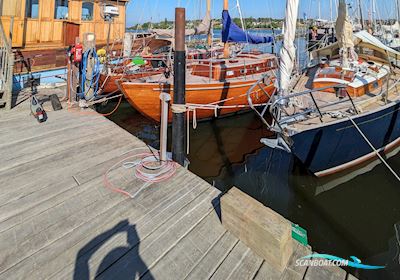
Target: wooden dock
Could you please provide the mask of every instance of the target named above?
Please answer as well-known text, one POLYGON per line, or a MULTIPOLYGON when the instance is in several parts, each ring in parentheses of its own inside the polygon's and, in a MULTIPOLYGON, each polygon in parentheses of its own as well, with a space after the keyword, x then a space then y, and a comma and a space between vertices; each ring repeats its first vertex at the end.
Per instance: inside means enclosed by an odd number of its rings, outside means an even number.
MULTIPOLYGON (((324 269, 309 267, 295 267, 295 260, 310 253, 310 249, 295 242, 292 256, 287 268, 281 273, 259 257, 220 225, 219 202, 220 192, 200 178, 183 168, 179 168, 174 176, 168 181, 147 186, 133 199, 107 189, 103 181, 104 173, 115 163, 124 158, 129 151, 136 148, 146 148, 145 144, 102 116, 93 113, 83 114, 66 110, 48 113, 48 122, 39 124, 30 114, 27 102, 8 112, 0 112, 0 279, 101 279, 313 279, 350 279, 344 270, 336 267, 324 269)), ((137 192, 144 183, 132 176, 125 186, 130 192, 137 192)))

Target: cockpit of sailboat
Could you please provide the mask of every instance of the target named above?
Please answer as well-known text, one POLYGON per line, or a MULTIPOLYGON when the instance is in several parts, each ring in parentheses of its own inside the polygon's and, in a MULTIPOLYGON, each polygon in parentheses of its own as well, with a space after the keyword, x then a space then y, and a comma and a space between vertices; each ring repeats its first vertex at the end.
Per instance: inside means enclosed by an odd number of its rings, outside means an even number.
POLYGON ((281 123, 287 125, 287 129, 296 131, 324 123, 328 123, 347 116, 373 110, 389 102, 400 97, 400 93, 397 89, 400 84, 400 72, 396 65, 396 58, 400 53, 387 47, 365 31, 354 34, 354 44, 357 55, 356 60, 350 61, 347 67, 342 67, 342 60, 337 42, 325 48, 314 51, 311 56, 311 64, 309 69, 297 82, 292 91, 297 93, 284 96, 284 100, 290 100, 290 106, 285 108, 285 117, 281 118, 281 123))

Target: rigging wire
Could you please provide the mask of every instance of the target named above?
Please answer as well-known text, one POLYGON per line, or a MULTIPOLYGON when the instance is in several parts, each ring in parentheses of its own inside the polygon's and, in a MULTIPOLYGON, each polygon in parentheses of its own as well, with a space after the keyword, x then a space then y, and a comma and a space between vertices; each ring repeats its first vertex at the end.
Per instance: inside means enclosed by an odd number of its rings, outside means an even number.
POLYGON ((361 130, 360 128, 351 117, 348 117, 348 118, 357 130, 373 151, 381 161, 383 163, 399 182, 400 182, 400 177, 391 167, 387 162, 381 155, 380 153, 373 145, 366 136, 361 130))

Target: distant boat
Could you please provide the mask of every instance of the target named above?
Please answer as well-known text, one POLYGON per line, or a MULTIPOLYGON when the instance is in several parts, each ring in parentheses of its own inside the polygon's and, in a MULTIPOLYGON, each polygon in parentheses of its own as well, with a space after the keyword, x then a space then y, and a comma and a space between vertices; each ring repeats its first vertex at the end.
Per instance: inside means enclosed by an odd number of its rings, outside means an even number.
POLYGON ((380 37, 383 43, 384 43, 388 46, 398 51, 400 51, 400 25, 399 21, 397 21, 392 25, 381 25, 380 28, 380 37))
POLYGON ((128 57, 115 58, 116 62, 112 62, 104 65, 103 70, 100 74, 99 83, 100 89, 98 94, 110 94, 119 91, 116 81, 123 79, 135 79, 163 73, 165 68, 162 62, 166 58, 162 53, 154 54, 157 52, 161 52, 162 49, 167 48, 171 45, 171 41, 169 40, 155 38, 154 34, 142 38, 135 36, 132 43, 132 52, 139 55, 128 57))

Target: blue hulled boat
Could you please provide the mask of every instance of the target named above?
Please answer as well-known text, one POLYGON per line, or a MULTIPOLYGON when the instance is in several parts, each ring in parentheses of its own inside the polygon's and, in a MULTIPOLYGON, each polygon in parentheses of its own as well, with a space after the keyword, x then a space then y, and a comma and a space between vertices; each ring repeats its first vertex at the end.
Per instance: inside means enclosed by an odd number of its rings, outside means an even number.
MULTIPOLYGON (((374 159, 378 156, 350 120, 346 119, 341 119, 330 123, 322 124, 316 127, 296 133, 291 136, 293 143, 291 147, 291 152, 311 171, 318 176, 324 176, 343 171, 374 159)), ((373 111, 365 113, 352 117, 352 119, 375 148, 378 152, 389 152, 400 144, 400 101, 396 100, 373 111)))
POLYGON ((336 33, 338 41, 326 47, 315 50, 310 54, 311 62, 307 71, 295 83, 291 83, 293 64, 295 54, 293 46, 296 17, 296 12, 293 8, 297 1, 288 1, 287 16, 285 23, 284 43, 281 52, 279 90, 270 103, 269 110, 256 111, 269 129, 276 132, 276 137, 272 139, 262 139, 263 143, 273 148, 283 149, 297 157, 307 169, 319 177, 326 176, 362 165, 378 158, 385 163, 395 176, 399 178, 395 171, 390 168, 382 155, 400 145, 400 72, 394 62, 400 57, 400 53, 386 46, 366 31, 362 31, 355 34, 348 16, 345 1, 340 0, 338 18, 336 24, 336 33), (270 111, 272 122, 263 117, 270 111))

